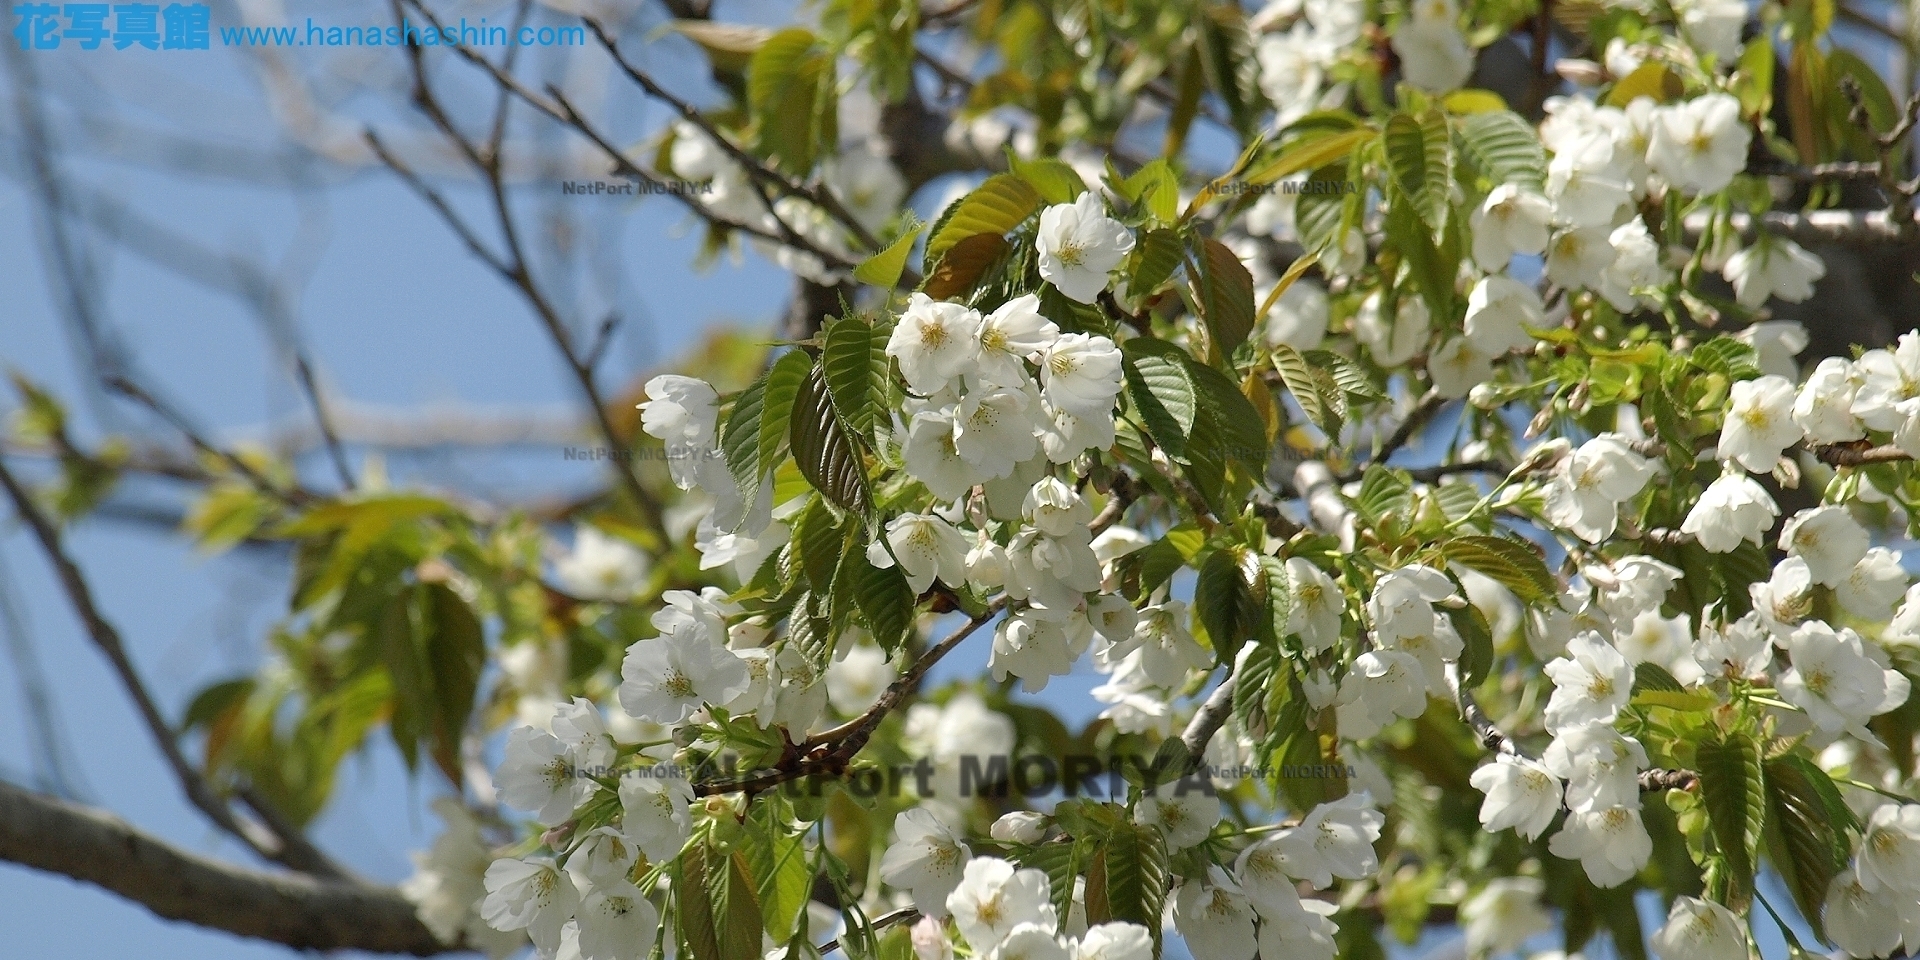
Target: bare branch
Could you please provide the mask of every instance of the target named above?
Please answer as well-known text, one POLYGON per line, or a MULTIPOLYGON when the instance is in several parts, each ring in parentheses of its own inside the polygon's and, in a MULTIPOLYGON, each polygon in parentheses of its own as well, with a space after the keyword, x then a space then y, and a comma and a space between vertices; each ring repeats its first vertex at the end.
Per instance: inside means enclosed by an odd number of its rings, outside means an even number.
POLYGON ((1851 467, 1869 464, 1908 461, 1915 458, 1895 445, 1870 446, 1864 442, 1816 445, 1812 450, 1816 459, 1823 463, 1837 467, 1851 467))
POLYGON ((20 517, 30 526, 85 629, 112 666, 189 800, 223 830, 238 838, 262 856, 297 870, 329 877, 343 877, 347 874, 297 832, 277 832, 268 826, 238 818, 185 756, 127 652, 118 631, 99 610, 84 576, 63 549, 60 533, 1 459, 0 481, 20 517))
POLYGON ((76 805, 0 782, 0 859, 86 882, 145 906, 158 916, 305 950, 349 950, 429 956, 456 949, 437 941, 416 915, 412 905, 391 888, 291 874, 269 874, 230 865, 178 849, 103 811, 76 805))

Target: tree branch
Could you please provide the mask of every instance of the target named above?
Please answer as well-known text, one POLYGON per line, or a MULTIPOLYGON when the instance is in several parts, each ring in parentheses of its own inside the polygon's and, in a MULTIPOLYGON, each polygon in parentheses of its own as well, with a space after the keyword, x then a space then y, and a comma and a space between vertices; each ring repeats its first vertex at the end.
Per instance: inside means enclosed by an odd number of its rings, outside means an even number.
POLYGON ((143 905, 160 917, 307 950, 350 950, 429 956, 456 949, 438 942, 417 917, 414 906, 391 888, 288 874, 268 874, 216 861, 174 847, 105 812, 61 801, 0 781, 0 859, 86 882, 143 905))
POLYGON ((885 717, 916 691, 929 670, 963 641, 1005 608, 1007 599, 1003 596, 992 601, 985 610, 922 654, 908 670, 896 679, 869 709, 853 720, 809 737, 790 751, 778 766, 755 771, 741 778, 696 783, 693 790, 696 796, 744 792, 750 795, 790 781, 821 773, 836 774, 842 772, 866 744, 885 717))
POLYGON ((119 678, 188 799, 221 829, 241 840, 261 856, 301 871, 334 878, 348 875, 296 831, 272 829, 278 820, 270 817, 265 825, 240 819, 185 757, 169 725, 148 691, 115 628, 99 610, 84 576, 64 550, 59 532, 1 459, 0 482, 22 520, 31 528, 78 617, 119 678))

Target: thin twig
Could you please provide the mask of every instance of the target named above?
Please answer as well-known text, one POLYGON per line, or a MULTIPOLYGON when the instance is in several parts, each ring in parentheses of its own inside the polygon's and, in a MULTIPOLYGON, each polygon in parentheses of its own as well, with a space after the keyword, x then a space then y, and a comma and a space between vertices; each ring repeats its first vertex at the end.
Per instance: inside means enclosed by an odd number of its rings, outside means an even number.
POLYGON ((184 437, 200 452, 218 459, 244 478, 260 492, 290 505, 302 504, 314 499, 311 494, 297 487, 284 487, 275 483, 235 454, 215 445, 201 435, 184 416, 124 376, 109 373, 104 381, 111 390, 137 402, 159 416, 184 437))
POLYGON ((1396 452, 1408 444, 1418 431, 1438 413, 1446 401, 1437 390, 1430 389, 1420 399, 1373 456, 1371 462, 1383 464, 1396 452))
POLYGON ((1005 608, 1007 601, 1003 595, 991 602, 986 609, 921 655, 907 671, 895 680, 874 704, 858 717, 834 728, 811 736, 791 750, 778 766, 754 771, 740 778, 698 782, 693 787, 696 797, 741 792, 751 795, 784 783, 818 774, 840 774, 865 746, 886 716, 916 691, 929 670, 963 641, 1005 608))
MULTIPOLYGON (((899 909, 873 920, 869 925, 870 931, 876 931, 900 924, 917 922, 922 916, 918 910, 911 907, 899 909)), ((833 939, 818 946, 818 954, 823 956, 841 949, 840 939, 833 939)))
POLYGON ((284 832, 239 818, 185 757, 167 720, 162 715, 132 661, 116 628, 103 616, 83 575, 64 549, 60 533, 1 459, 0 481, 20 517, 30 526, 86 631, 111 665, 189 800, 220 828, 242 841, 261 856, 300 871, 321 876, 344 878, 349 875, 296 831, 284 832))

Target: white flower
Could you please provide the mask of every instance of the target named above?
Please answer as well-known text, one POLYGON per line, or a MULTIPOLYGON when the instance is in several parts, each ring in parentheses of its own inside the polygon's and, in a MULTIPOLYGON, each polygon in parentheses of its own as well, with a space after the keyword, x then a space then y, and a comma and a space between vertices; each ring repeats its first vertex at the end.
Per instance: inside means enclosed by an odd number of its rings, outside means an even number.
POLYGON ((892 566, 896 557, 912 590, 917 594, 925 592, 936 579, 951 586, 963 585, 966 579, 966 557, 970 549, 964 536, 941 517, 931 514, 903 514, 888 522, 886 542, 892 549, 891 557, 877 540, 870 544, 867 553, 870 562, 882 569, 892 566))
POLYGON ((1330 317, 1330 303, 1325 289, 1315 280, 1303 277, 1296 280, 1278 299, 1262 324, 1262 339, 1270 347, 1286 345, 1302 351, 1319 347, 1326 334, 1330 317))
POLYGON ((1750 612, 1738 620, 1718 629, 1704 623, 1692 647, 1692 658, 1705 672, 1715 677, 1728 676, 1744 679, 1764 673, 1771 662, 1773 648, 1771 634, 1762 624, 1758 613, 1750 612))
POLYGON ((633 717, 669 725, 680 724, 705 704, 726 704, 745 691, 751 682, 746 665, 739 657, 697 632, 679 631, 636 642, 627 649, 621 668, 622 682, 618 691, 620 705, 633 717))
POLYGON ((1073 661, 1091 640, 1091 625, 1083 619, 1065 624, 1044 618, 1030 608, 1008 614, 997 626, 988 664, 996 682, 1003 682, 1009 675, 1021 678, 1023 689, 1029 692, 1042 691, 1052 676, 1062 676, 1071 672, 1073 661))
POLYGON ((1741 0, 1684 0, 1675 5, 1685 37, 1698 52, 1710 53, 1723 65, 1729 63, 1739 56, 1741 29, 1748 17, 1748 6, 1741 0))
POLYGON ((1133 248, 1136 239, 1122 223, 1107 216, 1097 191, 1090 191, 1081 195, 1074 203, 1053 205, 1042 211, 1036 240, 1041 277, 1070 299, 1090 305, 1108 284, 1109 274, 1133 248))
POLYGON ((1335 960, 1338 946, 1334 939, 1339 930, 1329 916, 1339 908, 1336 904, 1318 900, 1303 901, 1298 911, 1287 915, 1263 916, 1258 936, 1259 952, 1264 957, 1281 957, 1287 960, 1335 960))
POLYGON ((1572 811, 1585 811, 1620 806, 1639 806, 1637 773, 1649 764, 1644 748, 1636 739, 1624 735, 1604 724, 1589 724, 1560 731, 1544 753, 1541 762, 1552 773, 1566 782, 1566 805, 1572 811))
POLYGON ((1846 507, 1838 505, 1826 505, 1801 511, 1788 519, 1782 530, 1779 547, 1806 561, 1814 583, 1836 587, 1848 578, 1857 564, 1866 556, 1870 545, 1870 538, 1865 528, 1852 518, 1846 507))
POLYGON ((1380 292, 1375 290, 1363 300, 1353 320, 1353 330, 1358 340, 1365 345, 1380 366, 1390 368, 1405 364, 1426 347, 1431 332, 1431 314, 1424 300, 1419 296, 1408 293, 1396 298, 1394 314, 1390 321, 1385 315, 1380 292))
POLYGON ((704 181, 713 177, 732 162, 722 148, 698 126, 687 120, 674 120, 671 125, 672 141, 669 151, 669 165, 673 174, 691 181, 704 181))
POLYGON ((1408 83, 1430 93, 1445 93, 1458 89, 1471 75, 1475 62, 1474 52, 1457 26, 1451 22, 1410 17, 1396 29, 1391 39, 1391 44, 1400 61, 1403 76, 1408 83))
POLYGON ((1761 624, 1774 635, 1774 641, 1783 646, 1794 624, 1803 619, 1812 611, 1811 594, 1814 583, 1809 566, 1803 558, 1791 556, 1775 566, 1768 581, 1749 585, 1749 593, 1754 612, 1759 615, 1761 624))
POLYGON ((1908 581, 1898 552, 1884 547, 1870 548, 1845 579, 1835 587, 1836 598, 1844 610, 1866 622, 1880 622, 1888 620, 1907 588, 1908 581))
POLYGON ((874 704, 896 677, 898 672, 890 665, 886 652, 875 646, 859 645, 846 649, 843 658, 828 664, 825 677, 829 700, 836 711, 849 716, 861 713, 874 704))
POLYGON ((963 305, 934 300, 922 293, 915 293, 890 335, 886 353, 898 361, 902 375, 915 392, 928 396, 939 392, 962 374, 974 371, 978 356, 981 316, 963 305))
POLYGON ((1121 353, 1108 337, 1073 333, 1060 335, 1043 352, 1040 369, 1046 400, 1055 408, 1086 418, 1111 418, 1114 401, 1122 388, 1121 353))
POLYGON ((1527 938, 1553 928, 1552 916, 1539 904, 1545 885, 1538 877, 1519 876, 1492 879, 1480 892, 1462 903, 1460 914, 1465 926, 1469 955, 1504 954, 1517 949, 1527 938))
POLYGON ((1724 267, 1724 276, 1733 285, 1738 303, 1751 309, 1759 307, 1773 296, 1790 303, 1804 302, 1814 294, 1814 282, 1826 275, 1822 260, 1788 239, 1763 232, 1753 245, 1733 254, 1724 267))
POLYGON ((644 585, 650 566, 647 556, 624 541, 602 534, 595 528, 583 526, 577 530, 573 551, 555 563, 555 578, 569 594, 582 599, 618 601, 630 598, 644 585))
POLYGON ((1637 308, 1658 309, 1661 300, 1643 291, 1665 286, 1672 277, 1662 260, 1661 250, 1648 231, 1643 221, 1635 218, 1613 229, 1608 239, 1615 252, 1613 260, 1603 272, 1596 289, 1615 309, 1629 314, 1637 308))
POLYGON ((1426 669, 1411 655, 1394 649, 1376 649, 1358 655, 1340 683, 1336 699, 1337 723, 1343 737, 1359 740, 1369 739, 1394 719, 1419 717, 1427 707, 1426 669))
POLYGON ((1730 910, 1718 903, 1690 896, 1680 896, 1673 901, 1666 924, 1650 938, 1651 949, 1664 960, 1745 960, 1749 956, 1745 924, 1730 910))
POLYGON ((1515 254, 1538 255, 1544 251, 1548 242, 1552 205, 1544 196, 1518 185, 1502 183, 1494 187, 1483 204, 1471 217, 1473 257, 1482 269, 1492 272, 1505 270, 1515 254))
POLYGON ((454 943, 464 938, 471 947, 502 957, 518 949, 526 942, 520 935, 496 930, 479 917, 477 908, 487 892, 482 878, 494 859, 480 832, 479 823, 468 809, 453 797, 439 797, 432 804, 447 828, 437 837, 428 851, 410 853, 416 871, 398 889, 414 906, 422 922, 443 942, 454 943))
POLYGON ((678 854, 691 836, 692 824, 690 806, 694 798, 691 784, 669 764, 630 772, 621 778, 618 793, 622 809, 622 829, 629 840, 652 862, 669 860, 678 854))
POLYGON ((1462 336, 1450 339, 1428 357, 1427 368, 1434 389, 1440 396, 1450 399, 1465 398, 1474 386, 1491 380, 1493 356, 1479 349, 1467 338, 1462 336))
POLYGON ((927 486, 938 501, 955 502, 984 479, 970 462, 960 454, 956 441, 955 418, 958 413, 958 405, 933 409, 924 409, 912 414, 902 444, 902 454, 908 474, 927 486))
POLYGON ((1561 830, 1549 840, 1550 852, 1564 859, 1579 859, 1591 882, 1604 889, 1620 886, 1645 866, 1652 854, 1652 841, 1645 829, 1638 809, 1627 807, 1570 812, 1561 830))
POLYGON ((1038 312, 1039 298, 1032 294, 1024 294, 1008 301, 985 317, 979 328, 978 343, 978 373, 982 378, 1005 387, 1022 387, 1030 380, 1024 363, 1036 357, 1060 335, 1057 326, 1038 312))
POLYGON ((1616 624, 1630 622, 1642 613, 1658 609, 1663 603, 1673 584, 1684 576, 1679 569, 1644 555, 1632 555, 1615 560, 1607 567, 1588 567, 1583 569, 1583 575, 1596 589, 1595 601, 1616 624))
POLYGON ((1034 418, 1039 399, 1028 392, 996 387, 982 387, 966 394, 959 406, 954 423, 954 447, 957 454, 968 463, 979 480, 998 479, 1012 474, 1016 464, 1032 457, 1038 450, 1034 418))
POLYGON ((1528 840, 1534 840, 1549 827, 1560 809, 1563 793, 1560 780, 1540 762, 1504 752, 1495 756, 1495 762, 1480 766, 1470 777, 1470 784, 1486 794, 1479 813, 1480 821, 1489 832, 1511 828, 1528 840))
POLYGON ((1169 850, 1181 850, 1204 841, 1223 816, 1221 804, 1210 788, 1202 784, 1196 788, 1193 781, 1182 779, 1172 787, 1172 795, 1166 796, 1150 793, 1142 797, 1135 807, 1134 823, 1160 827, 1165 833, 1169 850))
POLYGON ((1825 930, 1831 941, 1852 957, 1880 957, 1892 954, 1901 943, 1903 936, 1902 910, 1910 898, 1885 885, 1876 891, 1867 890, 1851 866, 1837 874, 1829 884, 1823 917, 1825 930))
POLYGON ((1588 441, 1561 460, 1547 489, 1545 508, 1546 518, 1556 526, 1569 530, 1591 543, 1599 543, 1612 535, 1618 522, 1618 505, 1638 495, 1659 469, 1654 462, 1632 450, 1625 438, 1615 434, 1603 434, 1588 441))
POLYGON ((1188 880, 1182 883, 1174 899, 1173 916, 1176 928, 1193 956, 1216 960, 1253 960, 1258 950, 1255 929, 1255 913, 1247 898, 1218 866, 1213 866, 1206 880, 1188 880))
POLYGON ((1887 803, 1874 810, 1858 845, 1855 867, 1861 886, 1871 891, 1889 889, 1908 894, 1907 900, 1914 900, 1913 894, 1920 893, 1920 805, 1887 803))
POLYGON ((910 892, 914 906, 927 916, 946 917, 947 899, 961 883, 963 871, 971 860, 971 853, 962 835, 925 807, 917 807, 898 814, 894 823, 895 841, 884 853, 879 868, 881 878, 890 885, 910 892))
POLYGON ((1243 895, 1263 918, 1292 915, 1301 911, 1301 901, 1294 880, 1286 871, 1286 857, 1276 837, 1266 836, 1255 841, 1240 853, 1234 864, 1233 877, 1243 895))
POLYGON ((487 895, 481 906, 481 914, 488 924, 499 930, 526 929, 536 948, 550 955, 558 949, 563 926, 572 919, 580 904, 580 895, 571 878, 548 857, 533 857, 524 859, 505 858, 494 861, 487 869, 484 880, 487 895))
POLYGON ((1920 584, 1915 584, 1908 588, 1902 601, 1892 620, 1881 635, 1882 642, 1887 644, 1920 645, 1920 584))
POLYGON ((992 824, 989 831, 990 838, 1006 843, 1036 844, 1045 838, 1050 820, 1045 814, 1029 811, 1013 811, 1003 815, 992 824))
POLYGON ((947 898, 946 905, 961 933, 979 955, 998 947, 1021 923, 1035 923, 1047 927, 1056 926, 1058 916, 1052 905, 1046 873, 1032 869, 1016 870, 1012 864, 1002 859, 981 857, 966 862, 960 883, 947 898))
POLYGON ((1146 927, 1131 922, 1109 922, 1092 926, 1078 940, 1072 949, 1073 960, 1153 960, 1154 953, 1153 937, 1146 927))
POLYGON ((582 960, 640 960, 650 954, 659 924, 658 911, 631 882, 621 881, 595 886, 584 897, 577 914, 578 944, 582 960))
POLYGON ((1464 331, 1477 350, 1490 356, 1497 356, 1513 350, 1531 349, 1534 341, 1526 329, 1544 326, 1542 303, 1532 287, 1501 274, 1493 274, 1482 278, 1469 293, 1464 331))
POLYGON ((1095 700, 1108 706, 1099 713, 1099 718, 1110 721, 1118 732, 1134 734, 1152 733, 1164 737, 1171 733, 1173 716, 1170 695, 1147 674, 1142 662, 1142 651, 1136 650, 1118 661, 1109 680, 1090 691, 1095 700))
POLYGON ((501 800, 511 807, 533 813, 540 822, 551 825, 564 822, 578 804, 594 794, 595 784, 590 778, 576 774, 575 759, 562 741, 533 727, 518 727, 510 733, 503 762, 497 776, 501 800))
POLYGON ((1189 670, 1205 670, 1213 664, 1211 654, 1199 645, 1187 628, 1187 604, 1176 599, 1142 609, 1131 634, 1108 650, 1108 659, 1116 659, 1137 652, 1143 672, 1155 686, 1174 688, 1185 682, 1189 670))
POLYGON ((1046 475, 1030 487, 1022 506, 1022 516, 1043 534, 1052 537, 1066 537, 1084 533, 1092 518, 1091 508, 1073 488, 1056 477, 1046 475))
POLYGON ((1702 547, 1711 553, 1728 553, 1745 541, 1759 546, 1780 511, 1766 489, 1742 472, 1725 474, 1708 486, 1682 523, 1681 532, 1693 535, 1702 547))
POLYGON ((907 193, 907 182, 887 156, 867 142, 850 148, 843 148, 823 160, 823 178, 827 186, 859 223, 870 231, 878 231, 898 210, 907 193))
POLYGON ((1072 960, 1067 945, 1056 933, 1051 924, 1022 923, 1013 929, 993 952, 986 955, 986 960, 1072 960))
POLYGON ((1435 629, 1435 614, 1433 604, 1456 596, 1453 582, 1442 573, 1426 566, 1415 564, 1389 572, 1379 579, 1367 604, 1367 611, 1373 623, 1376 644, 1391 646, 1402 637, 1431 636, 1435 629))
POLYGON ((1546 269, 1553 282, 1569 289, 1599 287, 1606 269, 1612 265, 1618 254, 1611 241, 1611 229, 1606 226, 1584 226, 1565 229, 1555 235, 1549 246, 1546 269))
POLYGON ((1339 800, 1319 804, 1295 826, 1275 833, 1275 843, 1286 872, 1320 890, 1331 886, 1335 877, 1355 881, 1370 876, 1379 868, 1373 845, 1380 837, 1386 818, 1373 807, 1370 795, 1363 791, 1350 794, 1339 800))
POLYGON ((1745 166, 1752 135, 1741 115, 1739 99, 1724 93, 1711 93, 1686 102, 1662 108, 1655 112, 1651 142, 1646 159, 1655 172, 1686 193, 1714 193, 1726 187, 1745 166))
POLYGON ((1794 404, 1792 416, 1811 442, 1818 444, 1833 443, 1860 439, 1865 436, 1865 427, 1852 410, 1861 381, 1850 362, 1837 356, 1822 359, 1802 386, 1794 404))
POLYGON ((1792 381, 1798 379, 1798 368, 1794 358, 1809 345, 1809 336, 1804 326, 1796 321, 1763 321, 1731 334, 1734 338, 1752 346, 1759 355, 1758 364, 1764 374, 1780 376, 1792 381))
MULTIPOLYGON (((682 490, 693 488, 701 477, 703 465, 712 461, 717 438, 718 394, 710 384, 697 379, 675 375, 660 375, 648 381, 644 388, 649 400, 638 405, 644 432, 664 441, 670 474, 675 484, 682 490)), ((719 472, 725 473, 723 460, 719 472)))
POLYGON ((1906 678, 1896 671, 1882 669, 1868 654, 1859 635, 1850 629, 1837 630, 1822 621, 1810 621, 1794 629, 1785 642, 1793 667, 1779 677, 1777 685, 1782 698, 1807 712, 1817 730, 1827 734, 1849 733, 1865 741, 1879 742, 1865 727, 1866 721, 1903 703, 1908 692, 1906 678))
POLYGON ((1322 569, 1304 558, 1290 557, 1285 564, 1290 596, 1288 618, 1283 629, 1285 635, 1300 637, 1304 650, 1315 653, 1328 649, 1338 641, 1341 633, 1341 620, 1345 610, 1345 595, 1336 581, 1322 569))
POLYGON ((1545 715, 1547 730, 1556 734, 1584 724, 1610 724, 1630 699, 1634 670, 1621 653, 1596 634, 1588 633, 1574 638, 1569 644, 1567 657, 1553 660, 1543 668, 1555 685, 1545 715))
POLYGON ((1286 31, 1266 34, 1260 37, 1255 51, 1259 66, 1259 87, 1278 109, 1277 125, 1285 126, 1311 110, 1320 93, 1325 74, 1322 64, 1326 58, 1325 45, 1308 24, 1298 24, 1286 31))
MULTIPOLYGON (((1554 147, 1555 155, 1548 167, 1547 195, 1553 202, 1556 219, 1570 226, 1593 231, 1580 235, 1579 246, 1559 255, 1563 262, 1562 271, 1554 273, 1556 281, 1578 263, 1580 256, 1600 256, 1599 247, 1605 247, 1604 257, 1611 259, 1612 251, 1605 239, 1621 207, 1631 202, 1632 188, 1625 171, 1624 157, 1605 131, 1599 130, 1569 137, 1567 142, 1554 147)), ((1605 263, 1578 271, 1596 276, 1605 263)), ((1553 258, 1557 241, 1549 244, 1549 263, 1553 258)))

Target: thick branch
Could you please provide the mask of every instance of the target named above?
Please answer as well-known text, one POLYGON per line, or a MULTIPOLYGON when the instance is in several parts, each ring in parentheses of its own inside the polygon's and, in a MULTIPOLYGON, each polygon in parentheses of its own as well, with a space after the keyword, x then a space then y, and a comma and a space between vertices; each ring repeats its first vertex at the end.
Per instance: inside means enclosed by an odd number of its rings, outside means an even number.
MULTIPOLYGON (((1802 213, 1770 212, 1757 219, 1748 214, 1732 214, 1728 223, 1744 238, 1750 240, 1761 230, 1790 239, 1802 245, 1831 244, 1854 246, 1878 246, 1892 244, 1910 244, 1920 241, 1920 235, 1904 231, 1882 211, 1840 210, 1823 210, 1802 213)), ((1710 213, 1689 215, 1684 222, 1685 231, 1690 238, 1697 238, 1703 234, 1710 220, 1710 213)))
POLYGON ((0 482, 19 516, 32 530, 70 602, 95 645, 100 648, 132 700, 188 799, 219 827, 248 845, 262 856, 306 872, 329 876, 344 876, 344 872, 299 834, 240 819, 185 757, 170 727, 144 684, 115 627, 102 614, 82 573, 64 550, 59 531, 1 460, 0 482))
POLYGON ((430 956, 455 949, 438 941, 417 918, 413 906, 391 888, 316 879, 302 875, 262 873, 212 860, 174 847, 105 812, 75 805, 0 782, 0 859, 90 883, 141 904, 162 917, 307 950, 350 950, 430 956))
POLYGON ((1850 467, 1868 464, 1907 461, 1914 459, 1911 455, 1894 445, 1871 446, 1860 442, 1856 443, 1819 445, 1812 449, 1815 459, 1834 467, 1850 467))

